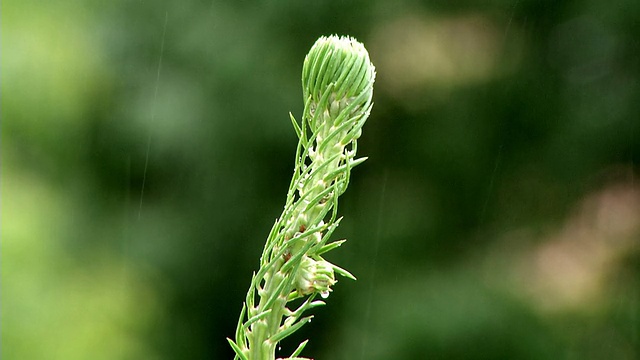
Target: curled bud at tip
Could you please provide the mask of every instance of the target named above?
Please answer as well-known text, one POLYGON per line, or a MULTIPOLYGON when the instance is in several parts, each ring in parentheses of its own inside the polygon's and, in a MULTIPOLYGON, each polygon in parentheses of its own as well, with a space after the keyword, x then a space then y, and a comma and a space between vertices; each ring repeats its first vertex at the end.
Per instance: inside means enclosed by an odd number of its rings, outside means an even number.
POLYGON ((350 37, 340 37, 334 35, 319 38, 313 46, 304 61, 302 79, 304 101, 309 102, 314 114, 309 114, 318 121, 312 121, 311 125, 314 132, 321 124, 316 123, 324 120, 323 116, 313 116, 317 112, 329 114, 336 121, 336 125, 341 122, 348 121, 356 122, 367 117, 372 98, 373 88, 375 77, 375 68, 369 59, 369 55, 363 44, 350 37))

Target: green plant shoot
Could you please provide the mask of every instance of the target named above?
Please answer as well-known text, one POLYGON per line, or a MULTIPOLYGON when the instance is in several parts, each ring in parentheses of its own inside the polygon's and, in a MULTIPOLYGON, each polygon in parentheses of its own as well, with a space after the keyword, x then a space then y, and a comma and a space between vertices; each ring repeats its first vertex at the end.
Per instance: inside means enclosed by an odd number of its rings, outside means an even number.
MULTIPOLYGON (((305 314, 309 309, 326 304, 316 296, 327 299, 336 281, 335 273, 356 280, 349 272, 325 260, 323 254, 340 246, 346 240, 328 241, 341 220, 337 214, 339 196, 345 192, 349 182, 351 169, 363 162, 367 158, 356 158, 357 142, 371 109, 375 69, 364 46, 353 38, 331 36, 319 38, 305 57, 302 74, 304 108, 301 123, 289 114, 298 139, 294 170, 282 215, 277 219, 270 232, 260 259, 260 268, 254 274, 241 312, 234 339, 227 339, 235 352, 235 359, 252 360, 274 360, 278 343, 310 321, 313 316, 305 314)), ((288 359, 303 359, 299 355, 309 340, 302 342, 288 359)))

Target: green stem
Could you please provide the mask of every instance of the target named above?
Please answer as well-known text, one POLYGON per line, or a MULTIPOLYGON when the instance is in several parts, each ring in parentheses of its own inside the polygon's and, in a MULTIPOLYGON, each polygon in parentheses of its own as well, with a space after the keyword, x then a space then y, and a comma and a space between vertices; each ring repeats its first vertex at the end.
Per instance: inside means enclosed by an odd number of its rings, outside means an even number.
MULTIPOLYGON (((303 92, 305 107, 301 124, 291 117, 298 139, 294 172, 283 213, 272 228, 260 260, 261 269, 254 274, 238 326, 235 341, 229 340, 237 359, 258 360, 274 360, 277 343, 310 321, 311 317, 300 318, 304 312, 325 302, 312 300, 319 293, 326 298, 335 282, 334 271, 354 279, 351 274, 322 258, 321 254, 339 246, 342 242, 326 245, 328 238, 338 225, 337 212, 338 198, 346 189, 352 168, 361 163, 363 159, 354 160, 362 125, 369 116, 375 72, 364 46, 351 38, 333 36, 319 38, 305 59, 303 70, 303 92), (294 312, 287 308, 288 302, 309 296, 294 312), (258 305, 253 304, 257 295, 258 305)), ((297 358, 307 341, 299 345, 293 356, 297 358)))

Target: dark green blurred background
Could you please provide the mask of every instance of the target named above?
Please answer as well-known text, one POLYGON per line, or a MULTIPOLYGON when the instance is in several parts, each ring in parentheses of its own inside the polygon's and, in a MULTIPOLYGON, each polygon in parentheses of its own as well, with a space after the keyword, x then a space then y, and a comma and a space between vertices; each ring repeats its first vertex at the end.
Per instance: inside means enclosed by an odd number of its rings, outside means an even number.
POLYGON ((350 240, 328 258, 357 275, 357 283, 341 279, 325 308, 316 309, 314 322, 281 346, 288 352, 306 337, 312 339, 304 355, 320 359, 638 359, 640 355, 640 36, 640 2, 636 0, 348 1, 50 1, 8 0, 2 1, 2 146, 2 359, 232 359, 225 337, 232 336, 244 296, 270 226, 281 211, 292 170, 296 139, 287 112, 299 118, 302 108, 300 77, 303 57, 319 35, 349 34, 364 42, 379 73, 374 92, 375 105, 360 142, 359 154, 371 158, 353 173, 351 185, 339 207, 345 219, 335 235, 350 240))

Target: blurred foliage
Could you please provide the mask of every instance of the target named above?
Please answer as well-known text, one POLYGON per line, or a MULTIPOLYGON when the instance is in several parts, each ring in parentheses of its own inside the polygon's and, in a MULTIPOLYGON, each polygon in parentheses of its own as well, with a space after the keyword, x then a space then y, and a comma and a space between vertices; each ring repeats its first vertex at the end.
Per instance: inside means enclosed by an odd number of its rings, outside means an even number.
POLYGON ((371 159, 356 170, 340 208, 345 219, 336 234, 350 240, 330 259, 349 268, 360 280, 339 282, 330 300, 299 338, 283 345, 283 351, 309 336, 308 355, 323 359, 636 359, 640 354, 640 190, 637 161, 640 151, 640 24, 640 3, 634 0, 520 1, 239 1, 109 2, 8 0, 2 6, 1 108, 2 272, 2 358, 13 359, 228 359, 233 355, 224 338, 233 334, 241 303, 270 226, 281 210, 293 163, 295 136, 286 113, 301 114, 300 72, 304 55, 320 34, 350 34, 365 43, 378 70, 373 113, 364 130, 359 152, 371 159))

